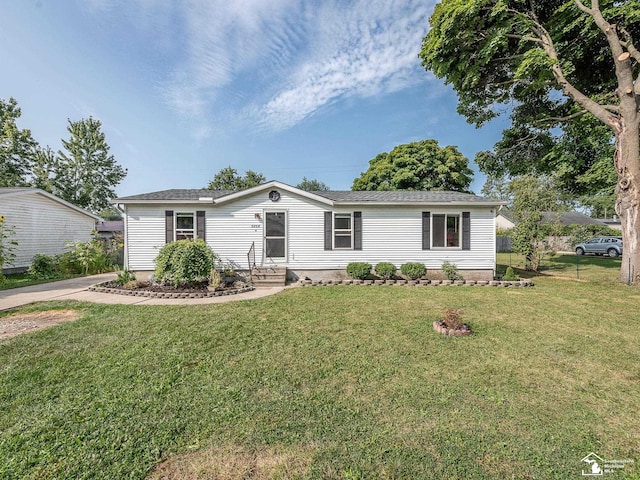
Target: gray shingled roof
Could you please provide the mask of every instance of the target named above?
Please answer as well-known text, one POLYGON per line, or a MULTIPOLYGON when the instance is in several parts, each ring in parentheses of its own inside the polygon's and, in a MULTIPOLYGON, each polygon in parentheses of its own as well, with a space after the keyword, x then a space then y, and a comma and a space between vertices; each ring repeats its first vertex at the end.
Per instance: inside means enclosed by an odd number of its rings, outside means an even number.
MULTIPOLYGON (((450 203, 485 204, 496 205, 501 201, 471 194, 447 191, 420 191, 398 190, 396 191, 324 191, 308 192, 338 203, 380 203, 399 204, 450 203)), ((225 190, 187 189, 173 189, 160 191, 118 198, 116 202, 126 202, 131 203, 137 200, 144 201, 197 201, 204 196, 217 199, 236 192, 225 190)))
POLYGON ((603 221, 596 219, 575 211, 571 211, 569 212, 564 212, 560 214, 553 212, 544 212, 544 219, 547 221, 558 221, 559 224, 564 226, 573 225, 606 225, 603 221))
POLYGON ((134 200, 151 201, 187 201, 192 200, 196 201, 202 197, 219 198, 235 192, 231 191, 225 190, 193 189, 171 189, 167 190, 147 193, 118 198, 116 201, 130 201, 134 200))
POLYGON ((495 204, 496 200, 465 193, 449 191, 427 191, 397 190, 395 191, 335 191, 313 192, 317 195, 324 197, 339 203, 426 203, 430 202, 437 203, 486 203, 495 204))

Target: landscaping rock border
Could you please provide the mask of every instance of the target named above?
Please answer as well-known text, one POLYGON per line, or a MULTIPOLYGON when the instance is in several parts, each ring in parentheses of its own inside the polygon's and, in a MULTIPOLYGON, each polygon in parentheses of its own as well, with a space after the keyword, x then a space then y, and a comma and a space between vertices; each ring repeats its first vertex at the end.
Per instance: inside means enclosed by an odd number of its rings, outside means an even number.
POLYGON ((424 280, 408 281, 403 279, 397 280, 360 280, 354 279, 318 281, 309 279, 299 280, 298 285, 303 286, 320 286, 343 285, 362 285, 366 286, 370 285, 381 286, 407 286, 411 287, 416 286, 474 286, 497 287, 530 287, 534 286, 533 282, 529 279, 525 279, 517 281, 499 281, 495 280, 489 281, 480 281, 470 280, 453 282, 448 280, 424 280))
POLYGON ((107 284, 98 284, 88 288, 91 291, 102 293, 116 294, 128 296, 133 296, 157 298, 177 299, 192 298, 204 298, 239 294, 255 290, 254 285, 248 285, 244 287, 224 290, 183 293, 175 292, 155 292, 141 289, 139 290, 127 290, 103 286, 107 284))
POLYGON ((472 332, 470 328, 462 328, 458 329, 448 328, 439 321, 433 321, 433 329, 438 332, 444 335, 453 336, 466 336, 471 334, 472 332))

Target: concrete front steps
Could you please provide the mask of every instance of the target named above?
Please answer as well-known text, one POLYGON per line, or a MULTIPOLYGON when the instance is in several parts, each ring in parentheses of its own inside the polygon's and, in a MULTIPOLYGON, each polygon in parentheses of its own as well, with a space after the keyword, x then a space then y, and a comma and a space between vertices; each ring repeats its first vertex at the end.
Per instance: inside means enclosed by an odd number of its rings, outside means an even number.
POLYGON ((251 273, 252 284, 257 288, 285 286, 286 281, 287 269, 286 267, 271 266, 269 267, 264 266, 260 267, 254 267, 251 273))

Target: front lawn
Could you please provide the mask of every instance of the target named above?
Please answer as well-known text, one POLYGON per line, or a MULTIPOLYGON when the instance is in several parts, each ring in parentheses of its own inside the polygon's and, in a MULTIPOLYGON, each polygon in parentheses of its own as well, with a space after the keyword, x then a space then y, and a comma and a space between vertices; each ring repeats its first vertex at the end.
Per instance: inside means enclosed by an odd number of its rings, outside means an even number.
POLYGON ((339 478, 556 479, 579 478, 590 466, 580 460, 592 451, 604 459, 635 460, 610 478, 638 478, 640 455, 640 356, 638 340, 640 290, 626 286, 540 276, 534 288, 345 286, 295 288, 257 301, 191 307, 90 305, 70 302, 42 304, 30 309, 74 308, 83 312, 81 320, 0 343, 0 478, 260 478, 339 478), (448 338, 434 332, 431 325, 445 307, 460 307, 475 332, 471 337, 448 338))
POLYGON ((570 280, 617 284, 617 278, 621 264, 621 258, 611 258, 607 256, 595 256, 591 255, 579 256, 572 253, 562 253, 542 258, 540 273, 524 272, 525 261, 524 256, 514 253, 497 253, 497 272, 503 274, 507 266, 512 266, 518 274, 526 278, 535 278, 539 276, 560 278, 570 280))

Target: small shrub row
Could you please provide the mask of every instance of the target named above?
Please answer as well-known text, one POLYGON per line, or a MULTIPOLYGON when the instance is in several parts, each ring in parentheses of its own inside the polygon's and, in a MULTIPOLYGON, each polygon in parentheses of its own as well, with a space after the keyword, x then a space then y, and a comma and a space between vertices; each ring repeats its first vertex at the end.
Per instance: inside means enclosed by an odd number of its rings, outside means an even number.
MULTIPOLYGON (((347 265, 346 270, 347 274, 352 278, 362 280, 367 279, 371 273, 372 267, 371 263, 361 262, 352 262, 347 265)), ((426 274, 427 270, 424 264, 417 262, 408 262, 401 265, 400 269, 401 273, 411 280, 415 280, 421 278, 426 274)), ((375 272, 377 276, 384 280, 392 279, 396 276, 397 270, 396 266, 389 262, 380 262, 375 267, 375 272)))
POLYGON ((444 275, 448 280, 453 281, 457 281, 464 280, 463 276, 460 274, 456 265, 447 261, 444 261, 441 266, 444 275))

